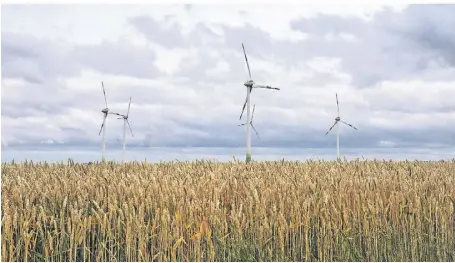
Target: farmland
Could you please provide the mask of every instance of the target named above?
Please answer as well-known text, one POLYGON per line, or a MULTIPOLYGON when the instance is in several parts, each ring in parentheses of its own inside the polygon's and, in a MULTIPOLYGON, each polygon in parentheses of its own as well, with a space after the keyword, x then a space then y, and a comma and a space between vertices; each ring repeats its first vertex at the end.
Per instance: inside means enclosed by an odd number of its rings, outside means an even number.
POLYGON ((426 162, 420 161, 356 161, 334 162, 315 161, 295 162, 213 162, 209 161, 150 163, 133 162, 123 165, 115 163, 84 164, 2 163, 2 250, 1 261, 455 261, 455 161, 426 162))

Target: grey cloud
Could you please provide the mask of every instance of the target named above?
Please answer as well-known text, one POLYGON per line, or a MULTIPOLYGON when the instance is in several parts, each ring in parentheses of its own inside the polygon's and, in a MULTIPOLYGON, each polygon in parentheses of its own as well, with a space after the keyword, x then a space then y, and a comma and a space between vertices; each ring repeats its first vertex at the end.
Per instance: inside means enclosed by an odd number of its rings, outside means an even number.
MULTIPOLYGON (((159 133, 163 132, 167 134, 164 138, 156 133, 148 133, 145 138, 142 146, 195 147, 244 147, 245 143, 245 128, 236 125, 220 124, 203 124, 179 123, 178 126, 182 129, 192 131, 186 134, 177 134, 171 127, 174 125, 159 127, 159 133)), ((442 144, 453 147, 455 144, 455 133, 450 131, 431 128, 425 128, 421 130, 411 130, 406 132, 400 131, 392 131, 385 129, 379 129, 375 127, 361 126, 358 131, 353 130, 346 126, 342 126, 340 134, 340 142, 341 148, 373 148, 380 147, 380 141, 389 141, 393 142, 395 147, 411 148, 420 147, 428 147, 432 145, 442 144)), ((325 129, 309 129, 308 127, 283 125, 271 128, 270 125, 255 125, 256 128, 260 135, 261 139, 257 138, 253 132, 252 137, 252 147, 302 148, 335 148, 336 144, 336 137, 333 129, 326 137, 325 133, 328 129, 330 125, 325 129)))
POLYGON ((31 83, 24 83, 23 85, 16 87, 14 91, 7 91, 12 88, 2 81, 2 117, 9 117, 17 119, 28 117, 39 117, 46 116, 50 118, 58 115, 67 113, 74 108, 91 109, 95 109, 93 105, 98 105, 102 103, 102 94, 100 84, 94 83, 93 88, 97 95, 90 96, 88 93, 76 92, 73 90, 69 90, 65 82, 54 79, 50 79, 41 84, 31 83), (11 96, 11 93, 16 94, 11 96))
POLYGON ((227 47, 241 51, 241 44, 244 43, 246 51, 248 55, 255 56, 265 60, 269 59, 269 54, 275 54, 274 47, 274 43, 269 33, 265 32, 259 28, 251 25, 252 24, 247 24, 242 27, 236 27, 228 26, 224 25, 220 26, 223 30, 225 39, 225 44, 227 47))
POLYGON ((62 82, 53 80, 47 80, 44 83, 40 84, 26 82, 20 87, 11 92, 17 95, 11 96, 9 91, 7 91, 12 88, 6 85, 2 82, 2 117, 10 117, 18 120, 22 118, 31 117, 40 117, 45 116, 52 117, 68 110, 73 105, 76 103, 83 105, 92 102, 90 98, 84 99, 76 94, 73 94, 65 89, 65 86, 62 82))
POLYGON ((195 25, 195 28, 185 35, 183 32, 181 26, 177 23, 170 20, 172 19, 165 19, 165 21, 159 21, 152 17, 148 16, 138 16, 136 17, 132 17, 128 19, 129 23, 150 42, 160 45, 165 48, 170 49, 181 48, 211 46, 218 44, 222 42, 222 37, 216 33, 207 25, 200 22, 195 25))
POLYGON ((151 17, 147 16, 141 16, 137 17, 129 18, 129 22, 141 33, 149 40, 153 42, 161 45, 167 48, 176 48, 180 47, 185 44, 186 39, 182 36, 180 25, 173 23, 169 25, 165 25, 164 23, 158 21, 151 17))
POLYGON ((67 43, 58 43, 50 40, 40 39, 30 36, 11 33, 2 31, 2 74, 3 78, 20 78, 32 84, 41 84, 46 85, 51 82, 60 77, 74 77, 79 75, 82 67, 88 67, 100 72, 104 73, 135 77, 140 78, 154 78, 164 73, 159 71, 154 63, 156 59, 156 55, 153 50, 145 48, 134 47, 128 41, 120 41, 116 43, 106 41, 99 44, 89 45, 71 45, 67 43))
POLYGON ((447 92, 441 91, 441 96, 430 98, 425 96, 432 96, 429 94, 412 94, 412 96, 403 95, 397 96, 390 95, 390 91, 387 93, 379 93, 381 92, 366 94, 365 98, 369 101, 367 109, 371 111, 380 111, 384 113, 388 112, 393 113, 422 114, 449 113, 455 112, 455 105, 450 105, 450 98, 453 98, 451 92, 447 92), (445 93, 448 97, 444 98, 445 93))
POLYGON ((191 33, 188 34, 186 43, 182 43, 182 45, 199 47, 205 49, 209 46, 211 47, 215 47, 220 44, 221 44, 223 40, 222 36, 214 32, 207 24, 200 22, 196 24, 194 29, 189 32, 191 33))
POLYGON ((153 78, 162 74, 155 65, 154 63, 156 56, 154 51, 146 48, 134 47, 130 44, 126 42, 122 42, 114 43, 105 41, 102 44, 78 46, 75 51, 75 55, 79 60, 81 64, 89 67, 103 73, 118 75, 130 76, 140 78, 153 78))
POLYGON ((60 45, 51 41, 28 36, 21 35, 8 32, 2 31, 2 43, 1 47, 2 55, 2 78, 20 78, 31 83, 37 84, 41 84, 51 79, 59 77, 67 77, 78 76, 80 69, 79 65, 73 62, 73 57, 68 49, 72 47, 65 49, 60 45))
POLYGON ((9 101, 2 103, 2 116, 6 116, 17 119, 20 118, 33 116, 31 117, 41 116, 44 114, 48 115, 52 115, 53 113, 57 113, 62 111, 62 104, 54 104, 48 105, 50 104, 36 103, 36 104, 32 102, 31 104, 23 101, 9 101), (46 107, 42 106, 46 104, 46 107))
MULTIPOLYGON (((439 67, 453 66, 453 52, 448 52, 448 47, 453 46, 455 33, 447 29, 455 27, 455 20, 451 14, 455 13, 455 6, 421 5, 412 5, 400 13, 393 12, 388 10, 381 12, 374 16, 372 21, 367 22, 356 19, 342 19, 338 17, 327 15, 321 15, 313 19, 301 19, 290 24, 294 30, 305 32, 317 38, 331 32, 337 33, 346 32, 357 36, 361 40, 352 42, 347 41, 338 43, 331 53, 322 48, 328 44, 323 42, 321 47, 312 49, 314 55, 329 55, 342 57, 345 70, 353 76, 355 84, 361 87, 371 86, 382 80, 397 80, 421 74, 427 69, 430 62, 436 58, 442 58, 447 62, 439 67)), ((321 40, 310 40, 303 44, 303 48, 312 42, 321 40)))
POLYGON ((185 4, 184 7, 187 12, 189 12, 193 9, 193 5, 189 4, 185 4))
MULTIPOLYGON (((452 29, 455 28, 455 18, 453 15, 455 12, 455 5, 451 4, 452 5, 413 5, 404 11, 403 15, 398 17, 397 20, 401 18, 403 26, 393 29, 396 33, 427 50, 433 51, 432 53, 446 62, 446 66, 455 66, 455 56, 452 51, 455 44, 455 34, 452 29)), ((394 26, 390 23, 390 27, 394 26)))
POLYGON ((356 17, 343 17, 331 15, 318 15, 316 19, 314 18, 302 18, 298 20, 291 21, 290 25, 291 29, 298 31, 302 31, 311 35, 319 37, 323 37, 327 34, 333 34, 348 33, 356 35, 361 35, 365 33, 368 29, 368 25, 365 21, 360 18, 356 17))

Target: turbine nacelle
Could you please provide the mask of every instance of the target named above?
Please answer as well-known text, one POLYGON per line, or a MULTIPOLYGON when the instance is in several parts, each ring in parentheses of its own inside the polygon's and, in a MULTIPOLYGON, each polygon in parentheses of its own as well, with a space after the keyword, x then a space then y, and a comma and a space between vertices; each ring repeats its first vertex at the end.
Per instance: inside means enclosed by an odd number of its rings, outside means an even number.
POLYGON ((116 119, 123 119, 127 120, 128 118, 128 116, 117 114, 117 115, 121 116, 116 119))
POLYGON ((106 114, 110 111, 109 110, 108 108, 104 108, 101 112, 106 114))
POLYGON ((244 85, 244 86, 252 88, 255 83, 253 80, 249 80, 245 82, 244 85))
POLYGON ((341 120, 341 118, 340 117, 336 117, 335 120, 336 122, 337 120, 337 122, 341 120))

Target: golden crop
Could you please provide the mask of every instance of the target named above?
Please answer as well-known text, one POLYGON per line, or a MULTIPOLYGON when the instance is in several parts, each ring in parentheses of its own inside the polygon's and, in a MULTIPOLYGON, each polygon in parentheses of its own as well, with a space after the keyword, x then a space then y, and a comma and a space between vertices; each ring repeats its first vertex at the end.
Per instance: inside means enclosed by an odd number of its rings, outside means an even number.
POLYGON ((2 204, 1 261, 420 261, 455 261, 455 160, 447 162, 400 162, 378 161, 323 162, 319 161, 297 162, 253 162, 248 164, 237 162, 221 163, 204 161, 148 164, 136 162, 123 165, 111 163, 97 164, 14 164, 2 164, 2 204))

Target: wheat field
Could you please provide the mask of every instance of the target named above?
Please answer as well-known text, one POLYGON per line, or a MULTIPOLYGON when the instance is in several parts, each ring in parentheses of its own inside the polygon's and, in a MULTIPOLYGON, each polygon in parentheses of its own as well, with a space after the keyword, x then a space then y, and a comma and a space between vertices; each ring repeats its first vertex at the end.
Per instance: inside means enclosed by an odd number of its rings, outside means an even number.
POLYGON ((2 190, 1 261, 455 261, 455 161, 425 162, 360 161, 362 160, 334 162, 315 161, 297 162, 280 161, 243 163, 239 162, 214 162, 210 161, 149 163, 134 162, 123 165, 115 163, 80 164, 4 163, 1 168, 2 190))

